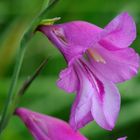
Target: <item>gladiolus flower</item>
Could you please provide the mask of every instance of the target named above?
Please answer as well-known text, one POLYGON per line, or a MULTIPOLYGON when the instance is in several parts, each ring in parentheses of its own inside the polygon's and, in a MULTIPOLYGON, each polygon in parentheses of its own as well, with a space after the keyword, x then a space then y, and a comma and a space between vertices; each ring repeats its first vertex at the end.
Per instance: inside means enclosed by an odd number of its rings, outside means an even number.
POLYGON ((76 92, 76 98, 72 108, 70 120, 70 124, 75 130, 82 127, 90 121, 95 120, 99 125, 105 129, 110 130, 114 128, 115 124, 120 108, 120 95, 118 90, 114 84, 130 79, 135 75, 136 75, 139 67, 139 56, 133 49, 129 47, 134 40, 136 36, 136 30, 135 23, 132 18, 128 13, 122 13, 114 19, 103 29, 87 22, 81 21, 75 21, 62 24, 50 25, 39 25, 38 30, 44 33, 49 39, 60 51, 62 53, 68 64, 68 68, 67 68, 60 73, 60 78, 57 83, 59 87, 70 93, 72 92, 76 92))
POLYGON ((65 122, 56 118, 55 118, 45 115, 34 112, 31 111, 23 108, 20 108, 16 110, 15 114, 19 116, 25 124, 36 140, 87 140, 87 138, 86 138, 78 132, 76 132, 65 122))

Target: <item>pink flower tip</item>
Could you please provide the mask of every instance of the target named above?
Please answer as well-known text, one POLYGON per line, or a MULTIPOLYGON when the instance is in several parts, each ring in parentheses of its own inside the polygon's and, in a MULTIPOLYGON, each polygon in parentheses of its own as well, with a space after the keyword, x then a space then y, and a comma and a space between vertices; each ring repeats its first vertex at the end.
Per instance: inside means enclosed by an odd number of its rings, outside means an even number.
POLYGON ((66 122, 65 122, 59 119, 45 115, 34 112, 24 108, 18 108, 15 112, 16 116, 17 114, 25 124, 27 128, 28 128, 30 132, 36 140, 87 140, 87 138, 86 138, 77 131, 76 133, 66 122))

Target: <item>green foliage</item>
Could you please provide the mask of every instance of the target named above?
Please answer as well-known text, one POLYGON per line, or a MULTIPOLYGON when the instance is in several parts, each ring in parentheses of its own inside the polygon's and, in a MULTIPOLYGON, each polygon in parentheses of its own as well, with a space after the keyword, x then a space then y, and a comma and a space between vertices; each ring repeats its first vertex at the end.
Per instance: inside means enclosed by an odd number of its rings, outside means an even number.
MULTIPOLYGON (((24 56, 27 44, 39 23, 41 19, 41 18, 46 12, 48 8, 52 3, 52 1, 51 0, 46 1, 46 0, 41 4, 45 4, 41 6, 40 10, 36 11, 34 16, 32 16, 29 18, 30 22, 29 22, 27 27, 23 32, 21 39, 15 40, 15 42, 19 41, 19 46, 17 50, 18 50, 16 56, 16 61, 13 74, 12 77, 12 79, 8 93, 7 98, 2 111, 1 113, 0 128, 0 133, 2 133, 2 132, 8 124, 8 123, 12 116, 20 99, 20 96, 18 94, 22 94, 24 93, 20 92, 22 90, 19 90, 19 92, 20 93, 16 92, 16 88, 19 77, 19 76, 21 69, 24 56)), ((4 48, 5 50, 5 47, 4 48)))

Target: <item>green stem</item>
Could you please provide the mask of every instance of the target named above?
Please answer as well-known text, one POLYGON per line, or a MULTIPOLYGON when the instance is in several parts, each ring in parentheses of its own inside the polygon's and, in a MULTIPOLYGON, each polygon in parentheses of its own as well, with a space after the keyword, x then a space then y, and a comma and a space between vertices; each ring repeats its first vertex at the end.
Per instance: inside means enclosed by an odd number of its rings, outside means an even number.
POLYGON ((4 129, 7 124, 9 120, 11 115, 12 115, 14 107, 13 104, 14 99, 16 95, 14 94, 15 92, 16 87, 19 75, 21 69, 22 61, 23 63, 23 59, 25 52, 25 48, 27 47, 22 47, 24 44, 22 41, 21 46, 18 51, 16 63, 14 71, 12 80, 10 88, 9 87, 8 97, 6 101, 5 106, 3 111, 2 116, 0 123, 0 133, 1 133, 3 129, 4 129))
POLYGON ((49 1, 44 0, 46 5, 45 4, 45 8, 43 5, 43 7, 38 15, 37 15, 29 26, 29 27, 26 31, 21 42, 18 52, 14 71, 13 75, 12 80, 8 94, 8 96, 3 110, 2 115, 0 122, 0 134, 1 134, 4 128, 5 128, 9 121, 17 105, 16 101, 17 99, 18 94, 15 92, 19 76, 23 60, 26 48, 27 43, 31 37, 36 27, 39 23, 41 18, 52 4, 56 1, 55 0, 51 1, 53 0, 47 0, 49 1))
POLYGON ((28 77, 24 82, 19 90, 17 94, 18 96, 17 97, 17 101, 16 99, 17 103, 20 99, 19 99, 25 92, 29 87, 35 79, 40 73, 43 69, 47 63, 48 62, 48 58, 44 60, 35 71, 32 76, 28 77))

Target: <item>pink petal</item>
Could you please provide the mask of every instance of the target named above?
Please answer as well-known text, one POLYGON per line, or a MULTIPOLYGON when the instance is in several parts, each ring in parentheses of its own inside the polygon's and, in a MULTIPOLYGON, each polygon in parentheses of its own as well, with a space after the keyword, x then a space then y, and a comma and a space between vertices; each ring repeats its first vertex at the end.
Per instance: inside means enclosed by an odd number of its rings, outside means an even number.
POLYGON ((88 123, 89 122, 93 120, 93 118, 91 114, 91 101, 93 93, 93 89, 91 83, 89 81, 81 71, 78 66, 76 66, 78 77, 80 81, 79 82, 78 93, 76 94, 76 98, 72 107, 70 119, 70 124, 74 130, 76 130, 82 127, 88 123))
MULTIPOLYGON (((102 92, 104 92, 101 97, 97 89, 95 92, 92 98, 92 106, 91 111, 94 119, 97 123, 99 125, 105 129, 110 130, 112 130, 114 128, 118 115, 120 108, 120 95, 118 90, 114 84, 112 82, 105 79, 94 69, 93 72, 96 76, 102 83, 103 84, 103 88, 102 92)), ((100 88, 98 87, 100 86, 96 87, 94 88, 96 89, 100 88)), ((89 67, 90 69, 92 68, 90 67, 89 67)))
POLYGON ((123 13, 118 16, 114 19, 104 28, 104 32, 108 34, 105 38, 103 38, 100 42, 105 48, 112 49, 126 48, 127 47, 133 42, 136 37, 136 27, 135 23, 133 19, 129 14, 125 12, 126 13, 123 13))
POLYGON ((36 140, 88 140, 78 132, 73 131, 73 130, 67 123, 63 121, 52 117, 46 116, 45 115, 34 112, 31 111, 23 108, 20 108, 16 110, 16 115, 17 115, 22 119, 25 124, 36 140))
POLYGON ((90 64, 86 63, 85 62, 85 61, 80 60, 80 61, 79 65, 76 65, 76 69, 77 75, 79 79, 79 86, 77 95, 72 109, 70 122, 71 126, 75 129, 82 127, 94 119, 99 125, 105 129, 110 130, 112 130, 114 126, 119 112, 120 106, 120 96, 118 91, 114 84, 104 79, 92 70, 90 64))
POLYGON ((126 140, 128 138, 126 137, 121 137, 123 138, 119 138, 116 140, 126 140))
POLYGON ((134 21, 132 17, 127 13, 122 13, 114 19, 103 29, 100 28, 93 24, 83 21, 76 21, 68 22, 63 24, 49 25, 42 25, 37 28, 37 29, 45 34, 48 38, 60 51, 68 62, 75 56, 83 54, 89 47, 93 47, 97 42, 104 47, 110 50, 117 50, 119 49, 128 47, 134 40, 136 36, 136 26, 134 21))
POLYGON ((67 23, 54 25, 48 26, 40 26, 39 25, 38 30, 44 33, 55 46, 59 49, 66 59, 68 61, 73 58, 73 57, 82 53, 88 48, 92 46, 93 44, 99 40, 100 40, 101 36, 102 29, 98 27, 97 26, 84 21, 72 21, 74 22, 69 22, 67 23))
POLYGON ((114 128, 115 124, 120 108, 120 95, 118 90, 113 83, 102 78, 99 79, 103 82, 104 88, 104 93, 102 99, 97 92, 94 93, 92 99, 92 107, 91 111, 94 119, 97 123, 99 125, 105 129, 110 130, 112 130, 114 128))
MULTIPOLYGON (((41 31, 52 41, 52 38, 49 37, 54 35, 51 34, 51 33, 53 30, 56 31, 55 35, 59 38, 60 36, 57 35, 61 35, 62 38, 63 36, 66 42, 67 42, 66 46, 72 46, 76 45, 83 47, 89 46, 93 41, 94 43, 95 38, 97 38, 99 34, 102 30, 102 29, 93 24, 87 23, 89 22, 81 21, 71 21, 73 22, 68 22, 63 24, 59 24, 48 26, 41 26, 37 29, 41 31)), ((54 41, 52 42, 56 45, 58 44, 54 41)))
POLYGON ((57 82, 58 87, 59 87, 64 90, 70 93, 75 91, 77 89, 77 85, 78 81, 77 76, 75 73, 73 66, 69 66, 69 67, 65 69, 62 71, 61 72, 59 76, 59 80, 57 82))
POLYGON ((122 82, 126 80, 130 79, 137 74, 139 68, 140 60, 138 54, 131 48, 127 48, 119 50, 114 51, 108 50, 99 45, 97 45, 94 48, 99 55, 104 59, 105 63, 103 63, 95 61, 94 60, 93 58, 90 59, 92 64, 94 68, 95 69, 103 76, 109 80, 116 83, 118 82, 122 82))

